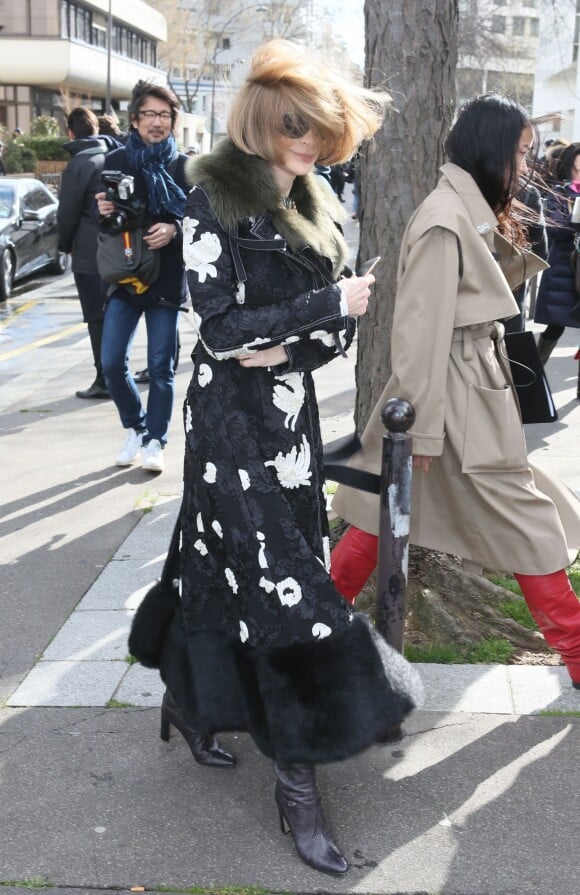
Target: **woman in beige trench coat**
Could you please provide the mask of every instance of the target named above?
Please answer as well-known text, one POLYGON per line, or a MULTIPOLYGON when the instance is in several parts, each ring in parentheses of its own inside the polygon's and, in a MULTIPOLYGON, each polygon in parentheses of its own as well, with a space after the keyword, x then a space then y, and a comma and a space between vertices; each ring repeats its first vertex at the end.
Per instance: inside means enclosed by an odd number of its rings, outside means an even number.
MULTIPOLYGON (((363 451, 352 462, 353 467, 379 472, 383 429, 379 413, 389 397, 405 398, 413 404, 417 415, 412 430, 414 467, 410 543, 464 557, 480 567, 513 571, 535 620, 549 644, 561 652, 575 687, 580 688, 580 604, 570 585, 565 568, 574 559, 580 545, 580 501, 564 485, 529 463, 519 411, 503 343, 503 326, 497 320, 515 315, 518 309, 511 291, 522 279, 545 266, 541 260, 506 243, 498 229, 517 242, 520 229, 508 214, 533 141, 533 130, 525 112, 509 99, 490 95, 475 98, 462 109, 445 145, 450 162, 442 166, 440 183, 415 212, 405 231, 400 254, 397 292, 392 335, 392 374, 363 434, 363 451)), ((332 506, 351 526, 332 554, 331 574, 336 587, 352 601, 376 564, 379 505, 376 496, 340 486, 332 506)))

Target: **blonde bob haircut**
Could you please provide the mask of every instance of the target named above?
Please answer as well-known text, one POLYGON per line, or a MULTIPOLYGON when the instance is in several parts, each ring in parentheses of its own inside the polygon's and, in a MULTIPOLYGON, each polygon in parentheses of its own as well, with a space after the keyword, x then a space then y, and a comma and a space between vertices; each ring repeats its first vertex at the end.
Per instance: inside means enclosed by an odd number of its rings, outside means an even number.
POLYGON ((341 74, 322 63, 310 52, 290 41, 275 38, 264 44, 253 57, 249 74, 234 99, 228 119, 228 135, 238 148, 249 154, 258 156, 269 162, 278 162, 282 150, 280 137, 300 138, 311 129, 324 141, 319 161, 330 165, 344 162, 352 156, 362 141, 371 137, 380 127, 391 97, 386 93, 377 93, 345 80, 341 74))

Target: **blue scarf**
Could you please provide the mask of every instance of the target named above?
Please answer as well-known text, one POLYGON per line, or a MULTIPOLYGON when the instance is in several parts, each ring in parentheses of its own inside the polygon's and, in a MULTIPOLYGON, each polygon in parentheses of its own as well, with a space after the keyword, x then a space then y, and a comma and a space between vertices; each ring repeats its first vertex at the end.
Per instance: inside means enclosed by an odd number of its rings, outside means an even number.
POLYGON ((181 219, 184 215, 186 200, 186 195, 173 179, 169 172, 168 168, 178 155, 177 145, 174 137, 171 133, 163 142, 156 144, 145 144, 136 130, 131 130, 125 146, 130 167, 134 170, 142 173, 147 186, 150 211, 155 215, 167 213, 181 219))

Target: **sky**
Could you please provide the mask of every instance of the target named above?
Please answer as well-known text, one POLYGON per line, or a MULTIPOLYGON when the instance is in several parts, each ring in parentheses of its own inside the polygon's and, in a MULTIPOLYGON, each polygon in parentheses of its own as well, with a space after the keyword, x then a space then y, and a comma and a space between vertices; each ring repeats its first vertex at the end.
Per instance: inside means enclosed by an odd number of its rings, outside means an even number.
POLYGON ((333 6, 327 5, 326 7, 331 15, 335 30, 349 47, 351 57, 353 61, 364 67, 364 0, 338 0, 333 6))

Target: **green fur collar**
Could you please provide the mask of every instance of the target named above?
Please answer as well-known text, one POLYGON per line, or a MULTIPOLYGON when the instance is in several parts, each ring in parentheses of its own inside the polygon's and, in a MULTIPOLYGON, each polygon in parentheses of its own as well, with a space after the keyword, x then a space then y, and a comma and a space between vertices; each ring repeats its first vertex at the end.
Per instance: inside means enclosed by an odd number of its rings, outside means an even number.
POLYGON ((226 229, 245 219, 271 213, 274 227, 293 251, 298 251, 308 244, 317 254, 331 259, 335 275, 343 269, 349 250, 336 224, 347 216, 339 202, 314 174, 296 178, 291 193, 298 212, 280 207, 280 195, 267 162, 261 158, 242 152, 228 139, 223 139, 211 153, 191 159, 186 168, 186 175, 189 182, 203 187, 208 194, 214 211, 221 225, 226 229))

